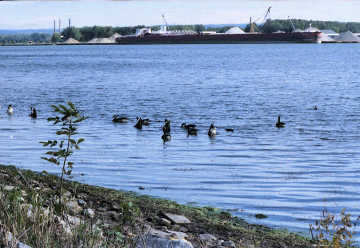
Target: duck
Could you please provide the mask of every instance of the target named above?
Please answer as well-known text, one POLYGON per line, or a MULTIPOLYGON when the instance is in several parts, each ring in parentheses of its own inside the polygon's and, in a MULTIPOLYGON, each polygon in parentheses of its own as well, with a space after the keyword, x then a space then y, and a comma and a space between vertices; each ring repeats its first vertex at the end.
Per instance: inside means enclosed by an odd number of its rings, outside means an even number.
POLYGON ((313 110, 318 110, 318 109, 316 104, 313 108, 313 110))
POLYGON ((30 107, 30 111, 31 109, 29 116, 34 119, 38 118, 37 117, 37 112, 35 108, 36 107, 30 107))
POLYGON ((232 128, 225 128, 225 131, 230 132, 234 132, 234 129, 232 128))
POLYGON ((112 121, 116 123, 126 123, 128 122, 128 118, 123 116, 115 115, 113 115, 113 117, 112 121))
POLYGON ((12 115, 14 111, 14 110, 11 104, 9 106, 8 104, 7 113, 7 114, 12 115))
POLYGON ((170 120, 165 119, 164 123, 165 121, 165 123, 163 127, 162 128, 164 134, 170 134, 171 129, 170 124, 170 120))
POLYGON ((208 132, 208 136, 211 137, 215 137, 216 135, 216 128, 213 123, 212 123, 209 128, 208 132))
POLYGON ((278 116, 278 121, 277 119, 276 126, 277 128, 281 128, 285 127, 285 123, 280 121, 280 116, 278 116))
POLYGON ((137 123, 133 126, 136 128, 141 130, 142 128, 143 122, 141 117, 136 117, 137 121, 137 123))

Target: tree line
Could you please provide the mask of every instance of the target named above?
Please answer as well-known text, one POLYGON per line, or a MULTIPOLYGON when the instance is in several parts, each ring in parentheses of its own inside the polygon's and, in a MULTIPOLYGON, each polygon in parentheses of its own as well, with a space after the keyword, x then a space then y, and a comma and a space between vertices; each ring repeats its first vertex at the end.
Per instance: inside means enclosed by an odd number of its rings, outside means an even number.
POLYGON ((31 42, 40 43, 45 43, 50 42, 51 36, 50 34, 42 33, 33 33, 31 34, 16 34, 0 35, 0 44, 6 44, 25 43, 31 42))

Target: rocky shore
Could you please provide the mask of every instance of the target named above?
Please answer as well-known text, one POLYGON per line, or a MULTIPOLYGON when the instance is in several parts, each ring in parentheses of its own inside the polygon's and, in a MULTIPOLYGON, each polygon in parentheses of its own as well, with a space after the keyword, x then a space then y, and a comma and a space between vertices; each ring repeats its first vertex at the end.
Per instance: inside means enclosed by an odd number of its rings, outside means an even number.
POLYGON ((239 247, 264 247, 268 248, 313 247, 312 242, 304 237, 284 231, 276 230, 263 226, 250 224, 239 218, 232 216, 228 213, 211 207, 192 207, 178 204, 172 201, 154 198, 133 193, 92 186, 71 181, 64 181, 63 208, 59 209, 59 201, 58 192, 59 178, 46 172, 38 173, 27 170, 21 170, 15 167, 0 165, 0 210, 0 243, 0 247, 117 247, 156 248, 169 247, 175 248, 208 247, 228 248, 239 247))

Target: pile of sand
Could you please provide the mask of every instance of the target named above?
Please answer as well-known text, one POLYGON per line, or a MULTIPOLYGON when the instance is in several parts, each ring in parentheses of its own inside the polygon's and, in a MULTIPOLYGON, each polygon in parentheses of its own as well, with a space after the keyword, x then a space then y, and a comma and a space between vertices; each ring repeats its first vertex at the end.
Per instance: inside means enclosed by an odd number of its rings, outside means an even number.
POLYGON ((243 34, 245 33, 241 28, 237 27, 233 27, 231 28, 224 33, 226 34, 243 34))
POLYGON ((339 35, 336 39, 337 42, 349 42, 347 43, 356 42, 360 42, 360 38, 353 34, 352 32, 348 31, 347 32, 341 33, 339 35))
POLYGON ((88 43, 93 44, 103 44, 114 43, 114 41, 109 38, 93 38, 92 40, 88 41, 88 43))
POLYGON ((70 38, 65 41, 63 42, 66 44, 77 44, 80 42, 78 40, 71 38, 70 38))

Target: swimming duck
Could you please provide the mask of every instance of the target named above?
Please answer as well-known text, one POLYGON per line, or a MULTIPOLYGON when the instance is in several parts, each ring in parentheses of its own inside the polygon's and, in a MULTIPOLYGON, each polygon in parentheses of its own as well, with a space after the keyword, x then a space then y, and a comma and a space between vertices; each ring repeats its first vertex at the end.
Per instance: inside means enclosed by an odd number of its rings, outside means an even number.
POLYGON ((317 106, 315 105, 313 108, 313 110, 318 110, 317 106))
POLYGON ((165 123, 163 127, 162 128, 164 134, 170 134, 171 129, 170 124, 170 120, 165 119, 164 123, 165 121, 165 123))
POLYGON ((213 123, 212 123, 209 128, 208 132, 208 136, 210 137, 214 137, 216 134, 216 128, 213 123))
POLYGON ((142 129, 143 122, 141 117, 136 117, 137 121, 137 123, 133 126, 138 129, 142 129))
POLYGON ((37 117, 37 112, 35 108, 34 107, 30 107, 31 112, 30 112, 29 116, 32 118, 36 119, 37 117))
POLYGON ((197 134, 198 129, 194 126, 191 125, 190 127, 188 124, 187 128, 187 132, 189 136, 190 135, 196 136, 197 134))
POLYGON ((14 111, 14 110, 11 104, 10 104, 7 109, 7 114, 12 115, 14 111))
POLYGON ((224 129, 228 132, 234 132, 234 129, 232 128, 226 128, 224 129))
POLYGON ((128 118, 123 116, 115 115, 113 115, 113 119, 112 121, 116 123, 126 123, 128 122, 128 118))
POLYGON ((276 126, 277 128, 281 128, 285 127, 285 123, 280 121, 280 116, 278 116, 278 121, 277 119, 276 126))

